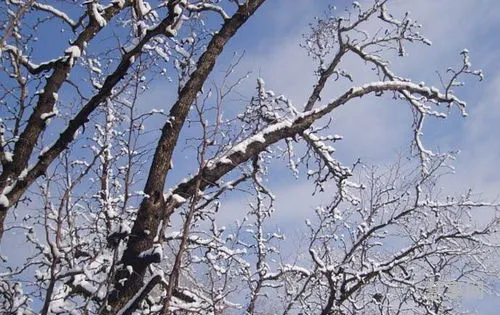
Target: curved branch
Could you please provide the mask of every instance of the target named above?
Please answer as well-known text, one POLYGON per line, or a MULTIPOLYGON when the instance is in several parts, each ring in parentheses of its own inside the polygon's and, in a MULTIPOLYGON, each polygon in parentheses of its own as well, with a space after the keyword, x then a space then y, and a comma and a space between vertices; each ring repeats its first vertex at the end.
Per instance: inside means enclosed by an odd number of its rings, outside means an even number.
POLYGON ((271 145, 281 140, 301 134, 317 120, 323 117, 342 105, 355 98, 374 93, 380 93, 386 91, 391 91, 398 92, 405 91, 423 96, 428 100, 439 102, 465 104, 461 100, 451 95, 447 96, 435 90, 409 82, 401 81, 386 81, 367 84, 360 87, 352 88, 335 100, 325 106, 306 112, 300 113, 291 119, 275 123, 266 127, 256 134, 251 136, 237 144, 223 154, 209 162, 198 174, 186 182, 178 185, 167 198, 165 208, 165 214, 167 218, 179 206, 171 196, 176 194, 189 199, 195 192, 195 186, 200 176, 202 180, 200 188, 202 190, 215 185, 218 180, 238 166, 263 151, 271 145))

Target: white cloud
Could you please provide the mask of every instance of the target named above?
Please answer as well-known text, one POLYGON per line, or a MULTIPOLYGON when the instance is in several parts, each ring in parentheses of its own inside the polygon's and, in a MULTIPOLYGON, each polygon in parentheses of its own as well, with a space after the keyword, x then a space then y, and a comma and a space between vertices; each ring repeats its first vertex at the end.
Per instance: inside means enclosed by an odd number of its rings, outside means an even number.
MULTIPOLYGON (((486 74, 496 70, 493 63, 495 52, 477 44, 483 37, 493 39, 491 25, 499 25, 500 2, 494 1, 429 1, 396 1, 390 2, 390 7, 396 12, 410 11, 412 17, 423 24, 423 32, 434 42, 432 47, 417 45, 409 47, 409 57, 393 59, 393 66, 404 74, 418 81, 425 80, 439 87, 439 82, 435 70, 444 71, 448 66, 460 64, 461 60, 459 53, 465 46, 470 49, 472 62, 482 67, 488 67, 486 74)), ((359 156, 370 160, 387 159, 409 142, 409 127, 411 122, 407 105, 386 99, 367 98, 367 100, 351 103, 332 114, 334 132, 345 135, 345 141, 339 145, 339 153, 353 158, 359 156)), ((314 84, 313 67, 310 59, 298 44, 301 39, 301 32, 293 30, 283 34, 282 39, 275 35, 270 35, 274 40, 273 45, 265 45, 266 49, 250 56, 252 68, 259 69, 270 88, 291 98, 298 108, 304 103, 314 84)), ((441 126, 432 123, 426 131, 432 138, 438 132, 436 139, 427 137, 428 144, 433 147, 460 149, 463 153, 461 159, 471 159, 466 163, 477 164, 478 160, 472 153, 481 142, 484 152, 498 146, 487 142, 495 140, 490 135, 500 131, 492 121, 494 116, 490 105, 487 115, 490 119, 483 119, 480 109, 471 108, 472 119, 462 120, 455 117, 441 126), (484 141, 466 140, 472 136, 471 132, 484 141)), ((457 92, 472 104, 478 104, 480 95, 475 91, 486 87, 471 80, 468 84, 457 92)), ((314 11, 311 7, 303 6, 304 2, 299 1, 300 5, 287 7, 286 15, 292 17, 299 15, 304 19, 312 20, 314 16, 306 16, 314 11)), ((366 72, 361 70, 359 61, 350 59, 342 65, 353 72, 358 81, 365 81, 373 78, 366 72)), ((345 84, 330 84, 325 99, 339 94, 348 86, 345 84)), ((271 22, 280 31, 290 20, 280 15, 271 22)))

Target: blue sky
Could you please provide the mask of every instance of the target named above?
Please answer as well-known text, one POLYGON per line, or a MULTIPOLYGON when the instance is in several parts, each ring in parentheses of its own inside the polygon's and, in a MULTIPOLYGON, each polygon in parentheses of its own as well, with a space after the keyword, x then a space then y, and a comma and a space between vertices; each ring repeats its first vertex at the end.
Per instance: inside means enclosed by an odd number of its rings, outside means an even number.
MULTIPOLYGON (((434 44, 430 47, 419 45, 409 46, 407 58, 394 57, 393 66, 403 74, 416 80, 439 86, 436 70, 443 72, 449 66, 459 65, 461 61, 459 53, 464 48, 469 49, 473 67, 483 69, 485 74, 485 81, 469 80, 456 92, 468 102, 470 116, 464 119, 457 113, 451 114, 449 120, 429 121, 424 137, 428 146, 444 151, 461 150, 457 162, 457 177, 463 178, 464 187, 472 186, 495 196, 500 179, 500 172, 493 171, 494 161, 500 154, 500 142, 495 138, 500 132, 498 121, 500 117, 500 108, 497 90, 500 82, 500 60, 498 56, 499 42, 496 38, 496 32, 500 27, 500 3, 496 1, 439 0, 396 1, 389 5, 395 12, 409 11, 412 17, 423 24, 423 32, 434 44)), ((230 53, 233 47, 238 50, 244 49, 246 53, 242 69, 252 69, 254 76, 261 75, 265 80, 268 88, 288 96, 299 109, 313 86, 312 65, 304 50, 299 47, 303 34, 314 17, 320 14, 329 1, 319 0, 300 0, 291 2, 283 0, 265 4, 242 31, 225 53, 230 53)), ((332 115, 334 132, 343 135, 345 140, 340 143, 338 153, 348 159, 360 157, 376 162, 390 159, 408 143, 408 109, 395 102, 380 104, 359 101, 348 105, 332 115), (361 132, 359 125, 363 127, 366 132, 361 132)), ((360 82, 366 82, 365 74, 358 70, 359 66, 353 63, 350 68, 360 82)), ((326 92, 332 97, 344 90, 333 87, 326 92)), ((339 12, 345 7, 344 2, 335 2, 339 12)))
MULTIPOLYGON (((460 51, 465 48, 469 49, 473 68, 484 69, 485 79, 481 82, 473 78, 466 81, 466 85, 457 90, 457 94, 468 102, 469 117, 463 119, 457 111, 452 111, 446 120, 429 120, 424 135, 426 146, 439 151, 459 150, 452 187, 458 191, 472 187, 492 198, 497 197, 500 183, 500 172, 494 172, 495 161, 500 154, 500 142, 495 138, 500 132, 500 99, 496 90, 500 83, 500 59, 498 55, 499 43, 496 39, 496 30, 500 29, 500 3, 496 1, 473 1, 433 0, 407 1, 398 0, 390 2, 389 7, 396 13, 410 12, 411 16, 423 25, 423 32, 433 43, 431 47, 416 45, 408 45, 408 56, 403 58, 395 57, 392 61, 393 67, 401 73, 417 82, 424 81, 432 85, 439 86, 437 71, 444 72, 448 66, 458 66, 461 61, 460 51)), ((299 44, 303 41, 303 34, 308 31, 308 24, 313 21, 315 16, 321 15, 329 1, 323 0, 299 0, 291 2, 286 0, 267 1, 229 44, 220 60, 219 69, 234 52, 245 52, 245 57, 238 68, 241 72, 252 71, 252 75, 244 86, 244 92, 251 94, 255 86, 255 79, 260 76, 265 80, 267 88, 287 96, 298 109, 302 107, 314 84, 313 63, 299 44)), ((370 98, 353 102, 333 113, 332 131, 345 137, 337 146, 337 154, 347 165, 358 158, 374 163, 388 163, 409 146, 410 132, 410 113, 408 108, 401 103, 370 98)), ((371 79, 357 62, 348 60, 346 65, 352 72, 357 83, 367 82, 371 79)), ((328 88, 326 100, 340 94, 350 84, 342 84, 328 88)), ((339 12, 343 10, 350 1, 335 2, 339 12)))
MULTIPOLYGON (((437 151, 460 151, 454 164, 456 175, 444 178, 443 191, 451 193, 463 192, 470 188, 486 199, 498 201, 500 196, 500 172, 497 168, 500 151, 500 99, 498 91, 500 87, 500 44, 497 33, 500 28, 500 1, 448 0, 396 1, 389 4, 393 11, 400 12, 409 11, 412 18, 423 24, 423 32, 433 43, 431 47, 414 45, 408 48, 409 55, 404 58, 394 57, 393 67, 417 82, 422 81, 439 87, 436 70, 443 72, 447 67, 459 65, 461 61, 460 52, 465 48, 469 49, 473 68, 484 69, 485 79, 481 83, 474 79, 469 80, 457 92, 469 105, 467 119, 453 111, 447 120, 429 120, 424 131, 425 145, 437 151)), ((225 53, 231 53, 232 49, 245 50, 246 56, 241 67, 244 71, 250 69, 255 77, 262 76, 268 88, 291 99, 296 107, 301 108, 311 90, 314 80, 312 73, 313 65, 306 53, 299 45, 310 21, 321 12, 329 1, 317 0, 300 0, 294 1, 278 0, 265 4, 262 8, 245 27, 225 53)), ((367 163, 388 164, 395 161, 399 153, 407 150, 409 145, 411 119, 409 109, 400 102, 387 102, 380 105, 380 99, 369 98, 353 102, 333 113, 332 133, 344 135, 344 139, 336 147, 338 156, 347 166, 360 157, 367 163)), ((297 181, 286 171, 271 170, 274 179, 281 178, 274 190, 278 198, 276 223, 292 229, 299 226, 319 202, 309 197, 313 189, 302 181, 297 181)), ((490 296, 480 300, 468 300, 466 305, 484 315, 497 314, 500 307, 500 298, 490 296)), ((227 222, 234 220, 236 209, 241 207, 242 199, 233 199, 228 208, 227 222)), ((369 78, 353 63, 350 68, 360 83, 369 78)), ((344 90, 333 86, 327 92, 332 98, 344 90)), ((344 2, 334 2, 340 11, 345 7, 344 2)))

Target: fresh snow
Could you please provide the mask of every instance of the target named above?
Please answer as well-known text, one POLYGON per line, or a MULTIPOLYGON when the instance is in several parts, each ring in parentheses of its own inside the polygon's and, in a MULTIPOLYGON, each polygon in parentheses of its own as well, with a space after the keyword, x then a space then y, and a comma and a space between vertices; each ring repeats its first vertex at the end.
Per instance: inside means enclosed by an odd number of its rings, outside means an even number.
POLYGON ((23 180, 26 177, 28 173, 28 169, 26 167, 20 174, 18 178, 19 180, 23 180))
POLYGON ((125 0, 113 0, 112 3, 113 4, 118 6, 119 8, 123 8, 125 4, 125 0))
POLYGON ((92 4, 92 14, 95 19, 100 26, 101 27, 103 27, 107 25, 107 20, 100 14, 98 4, 94 2, 92 4))
POLYGON ((76 59, 78 59, 81 55, 81 51, 79 47, 75 45, 72 45, 65 50, 65 54, 68 55, 69 58, 69 62, 70 66, 73 66, 76 59))
POLYGON ((172 197, 172 199, 176 201, 176 203, 181 204, 186 202, 187 200, 181 196, 177 194, 173 194, 172 197))
POLYGON ((9 203, 10 204, 8 199, 4 194, 0 194, 0 206, 4 207, 5 208, 9 207, 9 203))
POLYGON ((7 162, 12 162, 13 160, 13 156, 12 152, 6 151, 4 152, 4 156, 7 162))
POLYGON ((161 244, 160 244, 156 243, 158 244, 154 244, 152 248, 143 252, 142 252, 137 256, 140 258, 151 257, 149 256, 158 255, 160 258, 160 260, 163 256, 163 252, 161 244))
POLYGON ((58 113, 58 109, 54 107, 54 109, 50 112, 41 114, 40 117, 44 121, 49 119, 57 115, 58 113))

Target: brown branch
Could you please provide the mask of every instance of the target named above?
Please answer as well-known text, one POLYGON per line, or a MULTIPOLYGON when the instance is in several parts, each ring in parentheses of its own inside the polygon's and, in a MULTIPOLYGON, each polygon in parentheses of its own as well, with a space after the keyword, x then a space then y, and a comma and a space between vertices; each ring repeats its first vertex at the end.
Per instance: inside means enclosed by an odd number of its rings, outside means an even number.
POLYGON ((165 217, 165 202, 163 196, 163 189, 170 166, 171 159, 181 130, 187 117, 190 108, 213 68, 217 58, 221 53, 226 43, 235 35, 238 30, 259 7, 266 0, 250 0, 245 4, 240 6, 231 18, 225 21, 222 27, 212 38, 205 51, 197 62, 196 70, 192 73, 189 79, 180 91, 178 99, 171 109, 169 115, 169 121, 163 126, 161 135, 156 148, 144 190, 146 196, 141 203, 122 260, 123 266, 131 265, 135 272, 130 276, 126 270, 120 270, 115 280, 115 291, 111 294, 108 302, 112 311, 118 309, 128 301, 139 289, 149 263, 139 259, 139 254, 152 248, 153 244, 154 233, 147 234, 143 231, 157 231, 159 224, 165 217), (124 285, 120 284, 120 279, 128 278, 124 285))
MULTIPOLYGON (((317 120, 325 116, 335 109, 353 99, 359 97, 372 93, 377 93, 387 91, 405 91, 412 93, 419 94, 431 100, 442 102, 459 102, 461 101, 452 96, 447 97, 440 93, 431 91, 429 88, 420 86, 410 82, 394 81, 386 81, 384 82, 376 82, 362 86, 363 87, 352 88, 326 106, 307 112, 299 114, 294 118, 272 124, 262 130, 257 134, 249 137, 236 145, 224 154, 212 161, 195 176, 191 179, 184 183, 180 184, 174 189, 172 194, 177 194, 185 198, 190 198, 195 192, 195 184, 199 176, 203 179, 199 189, 203 190, 212 186, 223 176, 241 164, 247 161, 252 157, 263 151, 271 145, 283 139, 289 138, 301 133, 308 128, 317 120)), ((171 196, 166 202, 166 212, 165 214, 167 218, 177 206, 171 196)))
MULTIPOLYGON (((102 87, 96 95, 94 95, 72 119, 56 141, 48 150, 39 156, 38 161, 28 172, 22 180, 18 180, 12 190, 7 194, 10 204, 17 202, 27 189, 36 179, 44 174, 49 166, 69 145, 74 139, 78 131, 88 120, 89 115, 103 102, 110 96, 113 88, 123 79, 135 60, 135 57, 141 53, 143 46, 147 43, 154 37, 162 34, 170 36, 165 30, 176 21, 176 15, 171 12, 160 24, 146 34, 135 47, 123 55, 120 63, 112 74, 107 77, 102 87)), ((0 176, 0 190, 3 189, 2 182, 5 185, 10 175, 14 177, 23 170, 13 169, 23 164, 26 168, 26 164, 17 160, 18 156, 14 153, 16 162, 8 166, 0 176)), ((45 122, 39 117, 34 120, 43 124, 42 129, 31 130, 36 133, 41 132, 45 127, 45 122)), ((2 233, 3 218, 0 216, 0 238, 2 233)), ((3 209, 0 205, 0 215, 7 211, 8 207, 3 209)), ((34 145, 37 139, 31 138, 35 142, 29 142, 34 145)), ((24 141, 18 141, 15 148, 18 148, 18 144, 24 141)), ((26 148, 26 150, 32 151, 34 148, 26 148)), ((28 122, 27 131, 29 129, 30 122, 28 122)), ((22 134, 20 139, 24 139, 22 134)), ((33 115, 30 119, 32 122, 33 115)))
MULTIPOLYGON (((88 116, 107 95, 119 78, 127 72, 123 60, 116 74, 108 77, 107 83, 111 85, 108 92, 103 89, 79 112, 49 151, 42 155, 36 165, 23 180, 17 180, 22 171, 27 168, 29 160, 40 136, 46 127, 46 122, 42 115, 53 111, 58 91, 67 78, 72 68, 72 63, 66 58, 61 58, 52 65, 53 73, 48 77, 42 93, 39 96, 38 101, 26 125, 14 147, 12 162, 5 165, 0 176, 0 189, 1 193, 13 181, 18 181, 7 196, 9 205, 0 204, 0 241, 4 230, 4 221, 9 207, 17 202, 28 187, 32 184, 35 179, 45 173, 46 169, 59 153, 66 149, 69 143, 73 141, 74 134, 87 120, 88 116)), ((90 42, 103 27, 92 18, 89 23, 72 44, 82 51, 88 42, 90 42)), ((108 21, 118 14, 125 7, 131 5, 132 1, 127 0, 124 6, 113 5, 106 8, 102 14, 103 18, 108 21)))

